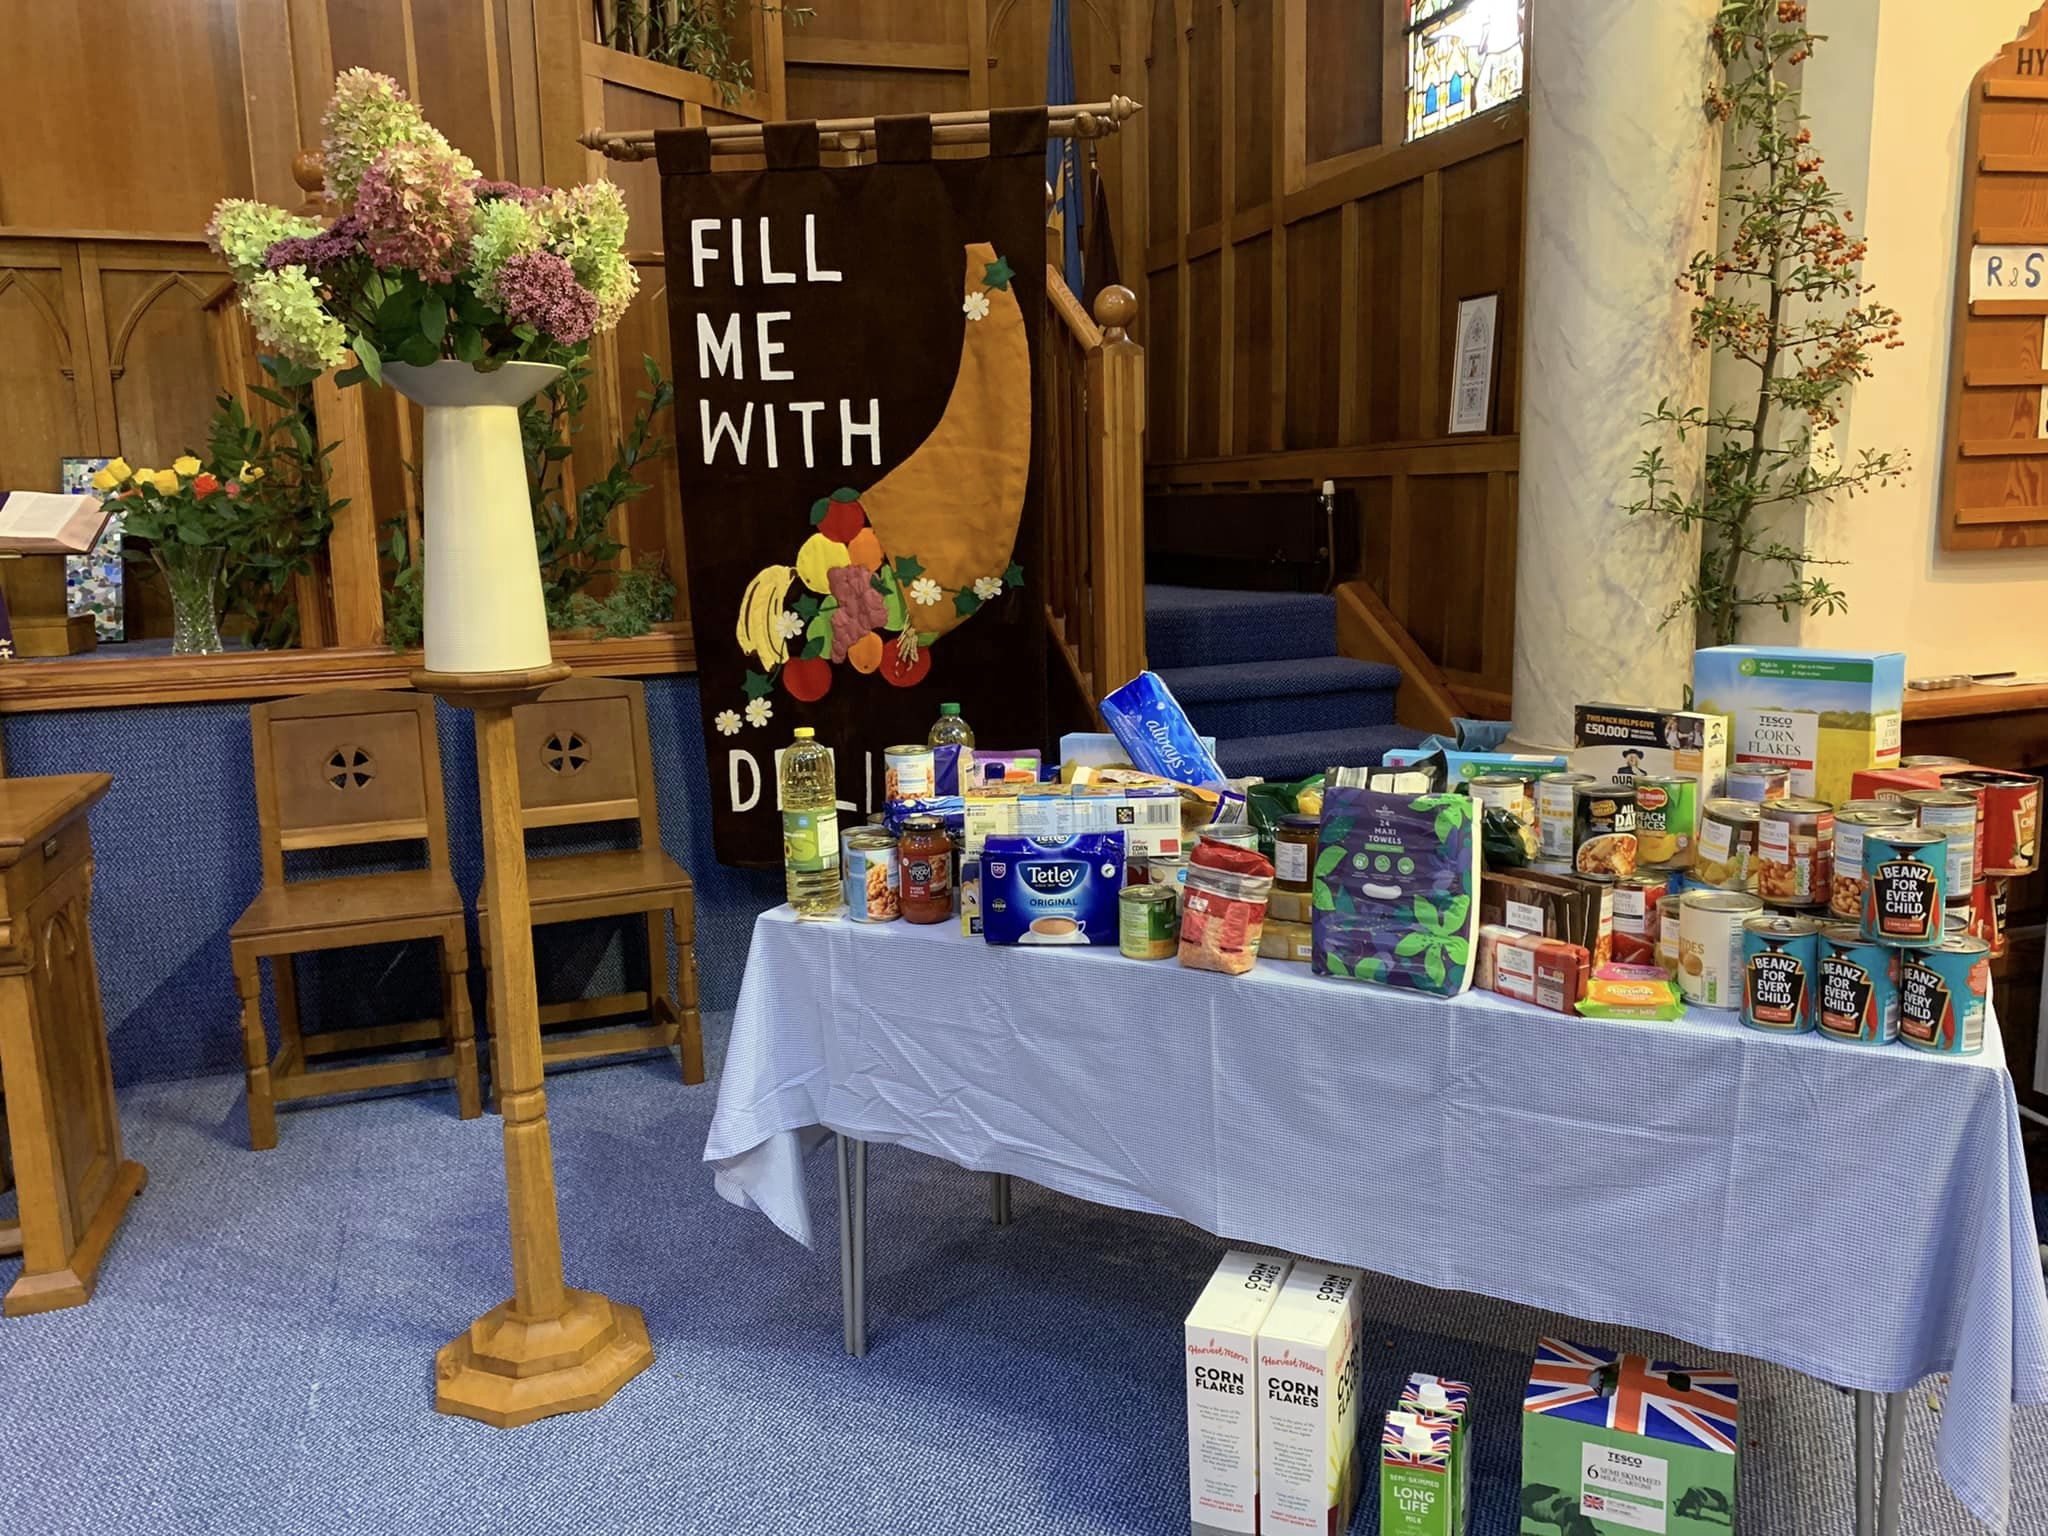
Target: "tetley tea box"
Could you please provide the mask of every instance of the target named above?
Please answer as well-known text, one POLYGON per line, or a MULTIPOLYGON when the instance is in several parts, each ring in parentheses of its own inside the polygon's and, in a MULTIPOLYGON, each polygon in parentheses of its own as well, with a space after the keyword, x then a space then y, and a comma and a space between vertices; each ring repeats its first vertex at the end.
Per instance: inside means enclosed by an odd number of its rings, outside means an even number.
POLYGON ((1261 1533, 1311 1533, 1315 1536, 1348 1529, 1359 1489, 1359 1394, 1361 1365, 1358 1344, 1360 1271, 1343 1267, 1306 1264, 1296 1266, 1260 1330, 1257 1350, 1259 1421, 1259 1512, 1261 1533))
POLYGON ((1732 1374, 1703 1371, 1553 1339, 1540 1340, 1524 1399, 1520 1536, 1632 1536, 1645 1531, 1670 1536, 1730 1536, 1734 1530, 1738 1479, 1738 1386, 1732 1374))
POLYGON ((1255 1359, 1256 1339, 1292 1266, 1287 1257, 1233 1251, 1227 1252, 1185 1321, 1184 1340, 1189 1451, 1189 1487, 1192 1536, 1250 1536, 1258 1530, 1258 1408, 1255 1359))

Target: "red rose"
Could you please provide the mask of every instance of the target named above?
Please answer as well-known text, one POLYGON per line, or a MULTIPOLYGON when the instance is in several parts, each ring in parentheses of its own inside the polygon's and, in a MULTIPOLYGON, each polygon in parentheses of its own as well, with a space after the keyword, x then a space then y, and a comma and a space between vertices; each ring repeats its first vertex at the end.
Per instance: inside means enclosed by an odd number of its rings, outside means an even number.
POLYGON ((220 489, 220 483, 216 477, 210 473, 202 471, 192 479, 192 488, 195 494, 201 497, 212 494, 220 489))
POLYGON ((230 481, 225 486, 226 495, 231 499, 236 497, 243 491, 240 481, 230 481))

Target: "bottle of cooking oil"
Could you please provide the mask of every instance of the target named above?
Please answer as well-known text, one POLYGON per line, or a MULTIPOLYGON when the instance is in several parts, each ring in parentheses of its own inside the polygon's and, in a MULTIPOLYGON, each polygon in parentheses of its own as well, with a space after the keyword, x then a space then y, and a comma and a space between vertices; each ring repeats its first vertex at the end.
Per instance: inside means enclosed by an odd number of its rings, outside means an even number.
POLYGON ((959 704, 954 702, 941 703, 938 718, 928 732, 927 745, 935 750, 938 761, 937 778, 942 789, 949 784, 955 786, 950 792, 962 792, 973 779, 973 749, 975 742, 973 730, 961 716, 959 704), (956 773, 945 772, 945 760, 951 748, 956 762, 956 773))
POLYGON ((784 838, 786 897, 800 918, 834 917, 842 905, 836 792, 832 754, 809 727, 797 727, 793 744, 782 754, 778 775, 784 838))

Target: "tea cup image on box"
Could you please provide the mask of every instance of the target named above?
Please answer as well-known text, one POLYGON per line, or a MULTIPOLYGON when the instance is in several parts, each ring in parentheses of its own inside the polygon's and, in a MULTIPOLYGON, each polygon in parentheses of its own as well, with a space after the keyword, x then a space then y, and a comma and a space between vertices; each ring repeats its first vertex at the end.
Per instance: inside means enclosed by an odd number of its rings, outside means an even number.
POLYGON ((1119 897, 1124 881, 1125 839, 1121 831, 1060 837, 990 836, 980 856, 982 932, 986 941, 993 944, 1116 945, 1119 937, 1119 897))

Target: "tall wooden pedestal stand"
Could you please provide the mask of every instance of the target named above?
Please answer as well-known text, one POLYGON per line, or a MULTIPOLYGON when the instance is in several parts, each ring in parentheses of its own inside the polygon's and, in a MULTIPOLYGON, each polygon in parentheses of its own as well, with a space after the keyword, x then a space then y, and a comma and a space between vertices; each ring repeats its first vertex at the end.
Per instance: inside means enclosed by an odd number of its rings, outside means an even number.
POLYGON ((521 672, 467 673, 415 672, 413 685, 474 712, 489 931, 491 1006, 496 1025, 492 1065, 501 1100, 514 1293, 437 1353, 436 1410, 506 1428, 601 1405, 654 1358, 642 1311, 593 1292, 571 1289, 564 1280, 543 1072, 523 833, 520 821, 513 707, 570 674, 560 663, 521 672))

